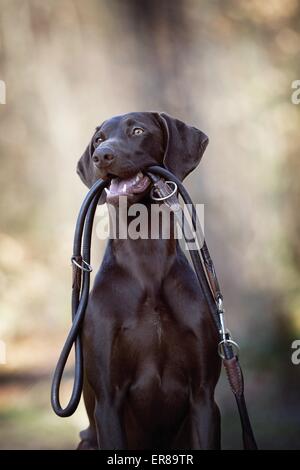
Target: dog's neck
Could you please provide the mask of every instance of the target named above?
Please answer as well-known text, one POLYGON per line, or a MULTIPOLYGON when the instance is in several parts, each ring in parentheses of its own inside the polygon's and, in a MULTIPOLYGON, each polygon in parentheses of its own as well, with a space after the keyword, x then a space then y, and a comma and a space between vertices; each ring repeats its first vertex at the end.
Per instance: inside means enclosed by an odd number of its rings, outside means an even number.
POLYGON ((131 205, 125 210, 120 210, 114 206, 108 205, 108 209, 110 222, 110 241, 109 246, 116 262, 123 269, 128 270, 130 265, 130 274, 140 282, 153 285, 160 284, 173 263, 177 252, 177 242, 174 235, 174 222, 173 215, 156 204, 147 201, 143 204, 137 205, 133 208, 131 205))

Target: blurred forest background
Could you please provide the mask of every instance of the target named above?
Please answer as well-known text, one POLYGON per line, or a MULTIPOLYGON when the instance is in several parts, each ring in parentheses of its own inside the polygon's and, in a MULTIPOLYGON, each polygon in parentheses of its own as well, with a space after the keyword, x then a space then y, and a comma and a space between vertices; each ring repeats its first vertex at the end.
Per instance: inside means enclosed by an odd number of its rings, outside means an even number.
MULTIPOLYGON (((51 410, 49 397, 52 372, 70 324, 69 298, 71 283, 70 259, 75 218, 86 190, 76 175, 75 166, 96 125, 110 116, 135 110, 153 110, 164 111, 204 130, 210 136, 210 144, 199 168, 186 182, 195 201, 205 203, 205 230, 224 292, 229 327, 242 347, 241 361, 244 367, 249 408, 260 448, 300 448, 300 367, 291 363, 291 342, 300 337, 300 276, 299 199, 300 158, 299 106, 291 104, 291 82, 300 78, 300 2, 296 0, 85 0, 0 0, 0 79, 5 81, 7 89, 6 104, 0 106, 1 197, 0 202, 0 339, 7 344, 7 363, 0 366, 0 447, 4 449, 73 449, 78 443, 78 431, 87 425, 83 407, 70 419, 58 419, 51 410)), ((216 394, 222 411, 223 448, 241 449, 239 422, 233 398, 223 374, 216 394)), ((104 244, 94 239, 95 264, 99 263, 104 244)), ((70 367, 64 388, 65 398, 70 391, 72 371, 70 367)))

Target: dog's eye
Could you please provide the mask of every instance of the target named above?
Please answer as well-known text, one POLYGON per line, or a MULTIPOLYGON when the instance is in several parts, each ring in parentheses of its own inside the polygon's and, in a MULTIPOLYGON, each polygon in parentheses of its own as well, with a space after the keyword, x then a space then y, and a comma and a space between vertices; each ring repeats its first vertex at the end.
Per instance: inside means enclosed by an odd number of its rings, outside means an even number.
POLYGON ((134 127, 132 134, 135 135, 139 135, 143 133, 144 131, 144 129, 137 127, 135 129, 134 127))
POLYGON ((105 139, 103 135, 100 135, 96 137, 94 141, 94 144, 97 146, 101 144, 105 139))

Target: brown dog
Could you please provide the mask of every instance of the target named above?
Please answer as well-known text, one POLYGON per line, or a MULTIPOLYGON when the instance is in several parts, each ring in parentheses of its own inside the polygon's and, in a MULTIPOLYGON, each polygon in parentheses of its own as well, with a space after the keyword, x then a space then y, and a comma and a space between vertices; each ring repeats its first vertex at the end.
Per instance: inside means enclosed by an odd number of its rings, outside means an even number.
MULTIPOLYGON (((220 445, 220 414, 214 399, 214 390, 220 374, 220 362, 217 352, 218 335, 194 273, 174 237, 168 239, 110 239, 90 296, 82 333, 85 369, 84 398, 90 424, 89 428, 81 433, 80 449, 218 449, 220 445)), ((144 203, 149 210, 151 203, 149 193, 150 181, 143 171, 151 165, 164 165, 182 180, 198 165, 209 139, 201 131, 165 114, 145 113, 129 113, 109 119, 98 127, 88 147, 78 163, 78 174, 89 188, 99 178, 113 177, 106 197, 111 206, 117 205, 119 196, 127 196, 130 204, 137 201, 144 203)))

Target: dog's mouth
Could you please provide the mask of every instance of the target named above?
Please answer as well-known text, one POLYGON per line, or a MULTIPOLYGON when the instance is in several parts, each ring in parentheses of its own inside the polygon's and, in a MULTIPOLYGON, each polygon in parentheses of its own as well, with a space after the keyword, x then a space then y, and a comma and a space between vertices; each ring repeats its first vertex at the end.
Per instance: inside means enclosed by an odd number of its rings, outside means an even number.
POLYGON ((140 171, 132 176, 127 178, 113 177, 108 188, 105 188, 106 194, 106 201, 111 204, 118 202, 120 196, 124 196, 132 198, 136 195, 141 195, 146 192, 150 185, 150 181, 149 177, 145 175, 140 171))

